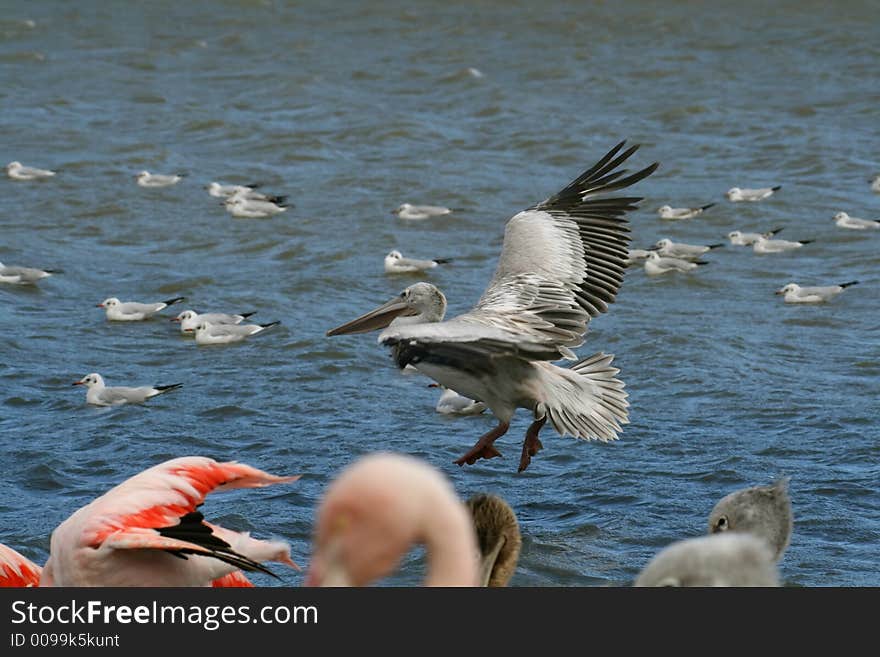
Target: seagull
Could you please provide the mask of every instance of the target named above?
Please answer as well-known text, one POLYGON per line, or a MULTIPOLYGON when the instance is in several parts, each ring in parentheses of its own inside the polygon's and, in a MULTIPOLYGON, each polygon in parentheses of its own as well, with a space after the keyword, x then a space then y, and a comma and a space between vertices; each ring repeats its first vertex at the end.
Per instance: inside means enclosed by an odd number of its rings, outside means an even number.
POLYGON ((214 491, 242 488, 257 488, 298 480, 297 476, 276 476, 242 463, 216 461, 208 457, 187 456, 163 462, 131 477, 72 514, 51 533, 49 558, 43 569, 40 586, 160 587, 209 586, 236 573, 246 582, 241 570, 260 571, 276 577, 262 562, 275 561, 299 569, 290 557, 290 546, 284 541, 254 539, 246 532, 237 532, 206 521, 200 510, 208 495, 214 491))
POLYGON ((661 256, 654 250, 644 262, 644 268, 647 274, 654 276, 674 271, 681 272, 688 272, 694 269, 698 266, 708 264, 707 262, 698 260, 687 260, 679 258, 661 256))
POLYGON ((55 171, 26 166, 17 161, 13 161, 6 165, 6 169, 8 177, 14 180, 32 180, 48 178, 56 175, 55 171))
POLYGON ((204 321, 214 324, 239 324, 245 319, 255 314, 256 311, 238 314, 212 313, 204 313, 200 314, 193 310, 185 310, 169 321, 180 322, 180 329, 182 333, 192 333, 200 321, 204 321))
POLYGON ((524 471, 542 445, 537 435, 548 419, 558 433, 585 439, 614 440, 628 418, 624 383, 613 377, 619 370, 610 366, 613 356, 598 352, 565 369, 550 363, 561 358, 577 359, 571 349, 582 345, 589 320, 607 310, 622 283, 629 236, 626 215, 641 198, 602 198, 601 194, 626 188, 653 173, 657 163, 622 179, 626 170, 614 170, 634 153, 638 145, 621 152, 623 141, 562 190, 511 218, 507 223, 502 251, 493 279, 473 310, 443 322, 447 299, 437 287, 423 281, 407 287, 399 296, 358 318, 327 332, 330 336, 363 332, 389 327, 379 335, 379 342, 391 348, 398 368, 411 364, 435 381, 487 405, 500 423, 480 438, 471 450, 454 462, 459 465, 501 455, 492 443, 507 432, 517 406, 531 411, 534 419, 526 434, 518 471, 524 471))
POLYGON ((264 200, 248 198, 238 195, 233 195, 226 199, 223 203, 229 213, 236 217, 245 218, 261 218, 270 216, 287 211, 286 205, 277 204, 269 200, 264 200))
POLYGON ((169 175, 161 174, 152 174, 147 171, 141 171, 135 175, 138 186, 152 188, 173 186, 178 183, 186 174, 169 175))
POLYGON ((403 273, 416 273, 435 268, 440 264, 445 264, 452 261, 448 258, 440 258, 432 260, 422 260, 406 258, 397 250, 393 250, 384 258, 384 268, 385 272, 390 274, 403 273))
POLYGON ((880 173, 868 181, 870 185, 871 190, 875 192, 880 193, 880 173))
POLYGON ((817 287, 802 287, 793 282, 786 285, 775 292, 778 295, 784 295, 784 299, 785 303, 819 303, 826 302, 841 293, 846 288, 859 283, 859 281, 852 281, 838 285, 817 287))
POLYGON ((255 190, 260 185, 222 185, 216 182, 212 182, 206 188, 211 196, 219 198, 230 199, 236 199, 241 198, 247 201, 263 201, 278 205, 284 204, 288 198, 287 196, 269 195, 255 190))
POLYGON ((673 220, 680 220, 693 218, 701 214, 707 209, 713 207, 716 203, 710 203, 703 206, 692 208, 673 208, 668 205, 661 206, 657 211, 659 215, 662 219, 673 220))
POLYGON ((392 214, 396 214, 399 218, 409 220, 420 220, 427 219, 431 217, 447 215, 451 213, 452 209, 443 206, 423 205, 413 205, 409 203, 403 203, 396 209, 392 211, 392 214))
POLYGON ((160 394, 182 387, 181 383, 166 385, 131 387, 107 387, 102 376, 97 373, 91 373, 71 385, 85 385, 87 388, 86 403, 101 406, 112 406, 130 403, 143 403, 147 400, 160 394))
POLYGON ((61 272, 60 270, 32 268, 17 266, 7 266, 0 262, 0 283, 15 284, 33 284, 42 279, 61 272))
POLYGON ((753 243, 752 247, 754 252, 760 254, 777 253, 800 248, 805 245, 813 242, 815 240, 807 240, 793 241, 768 239, 762 236, 753 243))
POLYGON ((259 184, 239 185, 224 185, 215 181, 206 186, 207 191, 212 197, 219 198, 227 198, 236 194, 242 194, 246 196, 253 194, 263 196, 255 190, 261 186, 259 184))
POLYGON ((704 536, 678 541, 661 550, 640 573, 634 583, 636 587, 778 587, 780 583, 777 566, 770 547, 765 540, 747 533, 737 533, 731 532, 704 536))
POLYGON ((628 249, 627 258, 625 262, 625 266, 628 267, 635 265, 649 257, 651 251, 642 249, 628 249))
POLYGON ((719 243, 707 245, 693 245, 685 243, 677 243, 673 242, 669 239, 664 238, 657 242, 654 247, 661 256, 676 258, 690 259, 695 258, 711 250, 724 246, 723 244, 719 243))
POLYGON ((434 467, 413 457, 386 453, 374 453, 361 458, 344 470, 327 488, 316 514, 313 533, 313 549, 305 586, 345 586, 362 587, 387 576, 397 569, 400 558, 416 544, 424 544, 427 557, 425 586, 477 586, 479 582, 478 546, 472 519, 447 477, 434 467))
POLYGON ((725 532, 747 532, 766 540, 773 550, 776 561, 780 560, 790 541, 793 526, 791 502, 788 493, 789 478, 785 477, 767 486, 757 486, 736 491, 727 495, 718 502, 710 513, 708 521, 708 530, 710 534, 725 532))
POLYGON ((748 201, 757 201, 762 200, 770 196, 776 191, 781 190, 781 185, 772 187, 753 189, 733 187, 726 192, 726 196, 731 202, 748 201))
POLYGON ((751 245, 760 238, 769 239, 784 229, 779 228, 763 233, 732 231, 726 234, 732 245, 750 246, 751 245))
POLYGON ((435 411, 441 414, 447 415, 462 416, 477 415, 483 413, 487 408, 484 403, 460 395, 455 391, 444 387, 436 383, 431 383, 428 387, 437 387, 442 389, 442 393, 435 407, 435 411))
POLYGON ((194 328, 186 331, 194 331, 196 343, 200 345, 221 344, 226 344, 243 341, 247 337, 260 333, 273 326, 280 324, 280 320, 264 324, 214 324, 203 320, 194 328))
POLYGON ((838 227, 857 230, 876 229, 880 229, 880 221, 876 220, 869 220, 851 217, 845 212, 839 212, 834 215, 833 219, 838 227))
POLYGON ((177 297, 160 302, 150 303, 128 302, 122 302, 117 298, 111 297, 98 304, 97 307, 104 308, 108 320, 119 321, 138 321, 148 319, 158 312, 171 305, 179 302, 185 299, 185 297, 177 297))

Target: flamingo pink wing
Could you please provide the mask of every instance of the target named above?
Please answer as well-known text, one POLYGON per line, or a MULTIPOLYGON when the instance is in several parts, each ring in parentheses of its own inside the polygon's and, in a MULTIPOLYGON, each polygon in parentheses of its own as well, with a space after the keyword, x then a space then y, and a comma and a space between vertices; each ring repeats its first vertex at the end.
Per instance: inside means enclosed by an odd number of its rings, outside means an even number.
POLYGON ((235 571, 213 581, 211 586, 215 588, 238 587, 254 587, 254 584, 240 571, 235 571))
POLYGON ((0 544, 0 587, 33 587, 39 585, 42 568, 11 548, 0 544))

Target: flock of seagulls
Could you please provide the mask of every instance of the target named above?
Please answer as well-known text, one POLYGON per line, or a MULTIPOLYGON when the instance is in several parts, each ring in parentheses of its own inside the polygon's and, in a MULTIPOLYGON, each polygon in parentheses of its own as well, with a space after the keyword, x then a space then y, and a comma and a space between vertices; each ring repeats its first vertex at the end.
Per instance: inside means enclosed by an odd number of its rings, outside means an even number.
MULTIPOLYGON (((703 245, 679 243, 663 238, 647 249, 628 249, 626 263, 627 268, 641 263, 648 276, 657 276, 673 272, 688 273, 709 262, 699 258, 714 249, 722 247, 722 243, 703 245)), ((814 242, 815 240, 791 240, 775 238, 784 229, 777 228, 764 232, 746 232, 735 230, 728 232, 726 236, 732 246, 751 246, 754 253, 761 255, 794 251, 814 242)), ((793 281, 775 292, 782 295, 786 303, 826 303, 858 281, 851 281, 841 284, 822 286, 800 286, 793 281)), ((732 202, 757 202, 768 198, 781 189, 781 185, 761 188, 730 188, 724 196, 732 202)), ((702 206, 689 208, 674 208, 669 205, 663 205, 656 211, 662 219, 679 220, 694 218, 717 204, 711 203, 702 206)), ((851 217, 845 212, 837 212, 832 219, 838 227, 862 231, 880 228, 880 221, 851 217)), ((880 174, 869 181, 873 191, 880 193, 880 174)))
MULTIPOLYGON (((379 338, 401 370, 412 367, 434 380, 456 415, 491 411, 499 422, 455 462, 460 466, 502 456, 494 443, 508 431, 515 409, 524 407, 534 418, 523 439, 518 471, 523 472, 543 446, 538 434, 547 422, 560 434, 587 440, 614 441, 628 420, 628 401, 611 356, 600 351, 581 359, 572 351, 583 344, 590 319, 607 311, 622 284, 624 270, 635 258, 629 247, 627 215, 641 198, 608 196, 653 174, 657 162, 630 174, 620 167, 639 148, 620 143, 565 187, 509 219, 496 271, 474 309, 446 320, 446 296, 434 285, 423 282, 410 285, 392 300, 326 333, 335 336, 382 330, 379 338), (555 365, 558 360, 574 361, 568 368, 555 365)), ((135 475, 71 515, 52 532, 49 559, 42 569, 6 546, 0 552, 0 581, 61 586, 250 586, 244 572, 272 572, 263 564, 274 561, 295 567, 286 542, 258 540, 207 522, 199 509, 212 490, 253 488, 295 481, 298 477, 278 477, 243 464, 193 456, 169 460, 135 475)), ((474 586, 509 579, 521 546, 515 514, 497 497, 461 502, 442 473, 415 458, 376 453, 354 462, 327 488, 317 512, 307 584, 363 586, 394 571, 401 556, 416 542, 427 546, 429 568, 425 584, 474 586)), ((719 502, 709 516, 709 536, 679 541, 657 554, 636 579, 635 585, 778 585, 777 563, 789 542, 792 525, 786 478, 772 485, 735 492, 719 502)), ((251 314, 198 313, 187 309, 172 319, 200 344, 233 343, 280 323, 246 324, 251 314)), ((662 240, 643 252, 646 272, 689 271, 703 263, 699 258, 721 244, 694 245, 662 240)), ((109 388, 99 373, 91 373, 73 384, 86 386, 88 403, 102 406, 143 402, 182 384, 109 388)), ((255 192, 256 187, 210 184, 208 194, 220 198, 229 211, 283 212, 283 199, 255 192)), ((100 303, 109 321, 142 321, 185 299, 181 296, 149 304, 109 298, 100 303)), ((729 233, 730 240, 772 253, 809 244, 773 239, 778 229, 760 234, 729 233)), ((834 297, 855 282, 817 289, 788 284, 778 292, 814 302, 834 297)), ((449 207, 402 205, 394 212, 403 220, 419 220, 451 213, 449 207)), ((33 284, 53 271, 4 266, 2 282, 33 284)), ((730 201, 759 201, 779 190, 779 186, 760 189, 731 188, 726 195, 730 201)), ((12 163, 6 167, 10 179, 36 180, 56 173, 12 163)), ((138 185, 159 187, 177 184, 181 177, 140 172, 138 185)), ((692 208, 662 208, 667 218, 693 218, 715 204, 692 208)), ((413 271, 426 271, 445 261, 408 261, 413 271)), ((398 251, 390 253, 391 260, 408 262, 398 251)))

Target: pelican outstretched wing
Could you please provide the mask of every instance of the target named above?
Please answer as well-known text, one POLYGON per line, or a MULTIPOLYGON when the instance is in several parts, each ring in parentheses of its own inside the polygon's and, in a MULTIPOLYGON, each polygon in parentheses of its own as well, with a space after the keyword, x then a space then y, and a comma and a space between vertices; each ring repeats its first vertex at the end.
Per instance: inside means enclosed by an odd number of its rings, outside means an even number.
POLYGON ((626 142, 620 142, 594 165, 558 193, 512 217, 507 223, 502 251, 494 276, 476 306, 468 312, 443 322, 390 327, 379 336, 383 344, 395 345, 403 341, 436 350, 442 345, 485 355, 510 354, 537 360, 555 360, 561 357, 574 358, 570 348, 581 345, 590 319, 607 310, 622 284, 630 242, 626 213, 635 209, 638 197, 602 197, 607 193, 626 188, 651 174, 658 167, 657 162, 625 178, 626 169, 615 170, 638 149, 638 144, 620 152, 626 142))

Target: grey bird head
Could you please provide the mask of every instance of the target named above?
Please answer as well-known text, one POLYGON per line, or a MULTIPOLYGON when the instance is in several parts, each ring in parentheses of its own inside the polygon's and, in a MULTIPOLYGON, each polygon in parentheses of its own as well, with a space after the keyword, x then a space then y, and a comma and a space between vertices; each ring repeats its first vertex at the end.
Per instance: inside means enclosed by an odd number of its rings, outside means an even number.
POLYGON ((764 540, 746 533, 724 533, 705 536, 678 541, 660 551, 641 572, 634 583, 636 587, 676 586, 681 587, 774 587, 780 585, 777 568, 771 549, 764 540))
POLYGON ((734 532, 745 532, 753 534, 766 540, 773 550, 777 562, 781 557, 789 543, 792 531, 793 521, 790 499, 788 493, 789 478, 784 477, 770 485, 753 487, 736 491, 722 498, 715 506, 709 516, 708 527, 709 533, 734 532))

